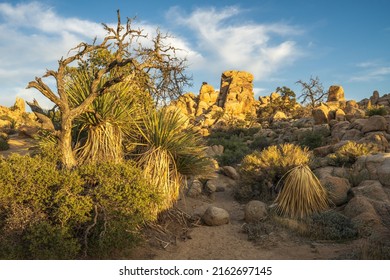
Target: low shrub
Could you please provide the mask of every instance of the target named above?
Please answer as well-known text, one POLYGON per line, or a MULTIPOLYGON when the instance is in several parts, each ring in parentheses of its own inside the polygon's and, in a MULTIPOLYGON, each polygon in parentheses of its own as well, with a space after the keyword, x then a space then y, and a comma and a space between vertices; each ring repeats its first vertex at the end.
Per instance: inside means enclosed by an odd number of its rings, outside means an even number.
POLYGON ((235 192, 236 199, 245 200, 256 198, 260 199, 264 201, 269 201, 273 195, 272 188, 288 170, 301 164, 305 164, 309 162, 311 155, 307 148, 303 148, 292 144, 283 144, 279 146, 271 146, 261 151, 257 150, 252 153, 245 156, 241 164, 239 171, 241 175, 241 179, 238 187, 235 192))
POLYGON ((322 146, 325 144, 325 140, 323 135, 316 133, 312 131, 309 131, 304 134, 302 138, 299 142, 300 146, 309 148, 311 150, 322 146))
POLYGON ((355 163, 358 157, 374 153, 378 151, 377 145, 370 143, 357 143, 353 141, 348 141, 345 145, 341 146, 336 152, 327 156, 329 164, 335 166, 344 166, 348 167, 355 163))
POLYGON ((331 210, 323 212, 314 214, 310 218, 308 222, 308 235, 313 238, 317 239, 328 240, 336 240, 338 241, 356 238, 358 234, 357 230, 352 223, 351 219, 334 210, 331 210))
POLYGON ((231 132, 223 131, 218 131, 214 133, 207 139, 208 145, 220 145, 224 146, 224 153, 216 158, 220 165, 233 165, 239 163, 244 157, 246 155, 251 151, 246 142, 248 138, 244 134, 241 130, 232 130, 231 132))
POLYGON ((286 144, 269 146, 269 147, 261 151, 256 151, 248 155, 242 160, 241 171, 245 174, 249 175, 258 173, 262 171, 266 178, 275 185, 287 171, 294 167, 302 164, 306 164, 310 161, 311 155, 307 148, 302 148, 293 144, 287 143, 286 144))
POLYGON ((128 161, 118 164, 110 164, 106 163, 84 166, 69 170, 58 169, 57 162, 39 155, 32 157, 14 154, 6 159, 0 158, 0 248, 0 259, 72 259, 81 258, 86 256, 96 258, 108 256, 119 249, 126 247, 130 248, 136 239, 135 234, 139 225, 145 221, 156 218, 153 210, 160 201, 144 179, 140 169, 136 167, 134 162, 128 161))
POLYGON ((377 115, 384 116, 388 114, 388 113, 387 109, 383 106, 377 106, 373 107, 367 108, 366 115, 369 116, 377 115))
POLYGON ((1 137, 0 138, 0 151, 4 151, 9 149, 9 145, 6 139, 5 139, 1 137))

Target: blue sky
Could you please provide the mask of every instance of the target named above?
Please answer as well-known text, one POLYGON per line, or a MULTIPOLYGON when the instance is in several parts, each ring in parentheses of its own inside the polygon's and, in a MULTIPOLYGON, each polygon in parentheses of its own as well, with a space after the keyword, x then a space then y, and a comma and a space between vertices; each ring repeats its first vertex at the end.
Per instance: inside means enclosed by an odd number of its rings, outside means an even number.
POLYGON ((381 95, 390 93, 390 19, 390 0, 355 1, 339 0, 329 0, 233 1, 229 0, 219 1, 178 1, 174 0, 162 1, 99 0, 91 1, 69 0, 44 0, 39 1, 0 1, 0 104, 8 106, 13 105, 16 95, 28 100, 36 98, 45 105, 50 105, 35 89, 25 90, 26 84, 36 76, 42 76, 46 69, 56 69, 57 61, 80 42, 92 42, 94 37, 101 37, 105 34, 99 23, 115 24, 116 20, 116 10, 120 8, 122 17, 137 17, 137 24, 150 34, 157 28, 174 36, 172 44, 184 50, 180 55, 187 58, 189 62, 188 74, 193 75, 193 87, 185 90, 197 93, 204 80, 219 90, 220 76, 223 71, 232 69, 248 71, 254 74, 255 96, 269 95, 278 86, 290 86, 299 96, 301 89, 295 82, 299 80, 307 81, 318 75, 325 89, 334 84, 343 85, 347 99, 360 100, 371 95, 377 89, 381 95))

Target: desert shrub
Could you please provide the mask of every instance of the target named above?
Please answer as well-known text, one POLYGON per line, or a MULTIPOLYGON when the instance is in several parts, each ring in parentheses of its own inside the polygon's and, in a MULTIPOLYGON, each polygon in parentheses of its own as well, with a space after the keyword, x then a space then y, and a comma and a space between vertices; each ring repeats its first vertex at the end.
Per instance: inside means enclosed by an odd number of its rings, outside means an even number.
POLYGON ((271 146, 261 151, 257 150, 252 153, 245 156, 241 164, 239 171, 241 175, 239 186, 235 191, 235 198, 243 201, 255 198, 261 199, 267 201, 272 199, 273 193, 272 186, 275 186, 281 177, 290 169, 301 164, 305 164, 309 162, 310 158, 310 154, 307 148, 303 148, 292 144, 283 144, 279 146, 271 146))
POLYGON ((130 246, 134 243, 137 227, 142 223, 154 217, 153 209, 160 201, 156 195, 144 179, 141 170, 137 168, 134 162, 128 161, 118 164, 112 164, 106 163, 82 166, 71 170, 58 169, 57 162, 38 155, 34 157, 22 156, 14 154, 6 159, 0 159, 0 248, 0 258, 7 259, 71 259, 83 257, 85 252, 90 257, 104 256, 126 245, 130 246))
POLYGON ((294 167, 302 164, 306 164, 309 162, 311 155, 307 148, 302 148, 293 144, 287 143, 286 144, 269 146, 269 147, 261 151, 256 151, 248 155, 243 159, 241 167, 242 172, 248 174, 248 175, 257 173, 261 171, 269 181, 276 184, 283 175, 289 170, 294 167))
POLYGON ((353 141, 348 141, 345 145, 341 146, 336 152, 327 156, 329 164, 335 166, 351 166, 356 161, 359 156, 367 155, 378 151, 377 147, 371 143, 357 143, 353 141))
MULTIPOLYGON (((13 246, 5 250, 1 254, 3 258, 31 259, 40 258, 74 258, 77 254, 77 248, 71 227, 61 220, 56 210, 58 206, 54 198, 56 193, 61 189, 61 182, 71 179, 71 173, 64 177, 56 167, 56 164, 41 157, 31 157, 14 154, 6 159, 0 159, 0 203, 2 207, 2 221, 0 230, 2 237, 0 241, 1 245, 12 242, 13 246), (60 246, 49 247, 53 244, 64 244, 60 246), (69 245, 69 248, 64 248, 69 245)), ((81 211, 83 202, 78 193, 67 191, 66 196, 75 200, 74 205, 70 206, 71 212, 81 211)), ((86 216, 91 210, 87 208, 84 213, 79 215, 86 216)), ((72 188, 78 187, 71 185, 72 188)))
POLYGON ((311 150, 315 149, 315 148, 323 146, 325 144, 325 140, 323 135, 316 133, 312 131, 309 131, 304 134, 302 138, 299 142, 300 146, 309 148, 311 150))
POLYGON ((262 150, 267 147, 271 144, 269 139, 267 137, 263 136, 258 136, 253 139, 253 141, 249 144, 249 148, 253 150, 262 150))
POLYGON ((389 260, 390 258, 390 248, 389 235, 387 234, 386 236, 382 236, 382 238, 369 238, 363 241, 356 251, 357 259, 368 260, 389 260))
POLYGON ((63 227, 59 224, 53 225, 46 221, 44 221, 33 225, 28 229, 24 238, 26 245, 29 259, 38 259, 42 260, 53 259, 74 259, 79 254, 81 247, 78 239, 69 232, 69 228, 63 227))
POLYGON ((149 185, 143 178, 141 170, 137 168, 135 162, 128 161, 123 163, 113 164, 108 163, 92 164, 86 165, 79 167, 78 172, 85 184, 84 190, 91 198, 94 204, 99 206, 108 216, 120 214, 125 216, 132 217, 132 222, 137 223, 144 220, 152 219, 154 211, 152 205, 158 204, 159 198, 149 185))
POLYGON ((275 189, 279 192, 274 202, 275 207, 274 208, 276 212, 282 216, 284 216, 295 219, 303 219, 314 213, 319 213, 329 208, 328 193, 314 174, 307 165, 299 165, 286 173, 279 182, 275 189))
POLYGON ((376 106, 368 108, 367 107, 366 115, 369 116, 377 115, 384 116, 388 114, 388 113, 387 109, 383 106, 376 106))
POLYGON ((0 138, 0 151, 4 151, 9 149, 9 145, 6 139, 5 139, 1 137, 0 138))
POLYGON ((343 240, 356 238, 358 233, 357 230, 352 223, 350 218, 345 216, 340 213, 333 210, 323 212, 314 214, 309 218, 308 223, 308 230, 307 234, 313 238, 327 240, 343 240))
POLYGON ((208 145, 220 145, 224 146, 224 153, 216 158, 220 165, 233 165, 239 163, 244 157, 244 156, 250 152, 250 150, 245 140, 246 138, 241 130, 233 130, 229 132, 227 131, 221 131, 215 132, 212 136, 208 138, 208 145))
POLYGON ((9 138, 8 134, 4 132, 1 132, 0 130, 0 138, 2 138, 4 140, 8 140, 9 138))

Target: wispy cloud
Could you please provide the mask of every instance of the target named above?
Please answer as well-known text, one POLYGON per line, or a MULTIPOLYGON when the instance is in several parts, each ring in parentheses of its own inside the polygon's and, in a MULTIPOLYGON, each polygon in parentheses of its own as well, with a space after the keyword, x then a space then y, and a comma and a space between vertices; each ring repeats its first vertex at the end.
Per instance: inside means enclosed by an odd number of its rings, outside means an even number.
MULTIPOLYGON (((6 104, 11 105, 17 95, 30 100, 36 97, 44 106, 48 107, 52 104, 34 90, 25 90, 26 85, 36 76, 42 76, 47 69, 56 69, 58 59, 68 56, 69 51, 81 42, 93 43, 94 38, 101 39, 107 34, 100 23, 74 18, 67 18, 60 15, 52 8, 38 2, 30 3, 22 3, 14 5, 9 3, 0 3, 0 55, 0 104, 6 104)), ((186 57, 196 63, 203 58, 200 54, 192 50, 185 38, 168 38, 167 43, 173 45, 182 50, 177 56, 186 57)), ((134 28, 141 27, 146 35, 154 36, 158 26, 145 22, 134 22, 134 28)), ((148 41, 143 41, 143 45, 147 45, 148 41)))
POLYGON ((282 23, 277 23, 261 24, 249 22, 243 22, 239 23, 236 18, 241 16, 246 12, 237 7, 229 7, 218 10, 214 8, 200 9, 196 9, 192 13, 187 14, 176 7, 168 11, 168 17, 175 20, 179 26, 189 28, 197 38, 193 42, 195 50, 203 55, 203 59, 193 64, 194 68, 204 68, 204 62, 208 63, 208 71, 212 71, 214 75, 219 75, 222 71, 234 68, 235 69, 250 71, 254 74, 256 80, 262 80, 277 72, 280 68, 293 62, 301 56, 302 52, 298 47, 296 41, 288 39, 303 33, 302 29, 295 26, 282 23))
POLYGON ((81 42, 86 40, 90 41, 95 37, 104 36, 104 31, 99 24, 92 22, 75 18, 64 18, 58 15, 54 10, 49 7, 37 2, 32 2, 13 5, 9 3, 0 3, 0 41, 2 42, 0 46, 0 82, 1 86, 0 99, 0 104, 9 104, 11 97, 14 101, 15 96, 22 96, 28 99, 37 98, 42 100, 45 105, 51 104, 33 90, 26 91, 24 88, 30 80, 37 76, 43 75, 47 68, 56 68, 57 60, 64 56, 66 56, 69 50, 81 42))
MULTIPOLYGON (((278 77, 278 71, 297 60, 303 54, 295 39, 304 32, 301 28, 280 22, 261 24, 245 21, 245 11, 237 7, 228 7, 217 10, 215 8, 197 9, 188 14, 176 8, 170 9, 166 16, 176 33, 167 42, 182 50, 178 55, 188 59, 190 72, 196 77, 214 77, 218 79, 223 71, 231 69, 245 70, 253 73, 257 81, 270 80, 278 77)), ((0 80, 0 104, 11 104, 17 95, 28 99, 37 98, 47 106, 51 106, 36 90, 25 90, 26 84, 36 76, 42 76, 47 69, 56 69, 58 59, 67 56, 70 49, 76 46, 81 42, 91 42, 95 38, 104 38, 105 32, 100 23, 85 20, 78 18, 61 16, 55 9, 38 2, 21 2, 20 4, 0 3, 0 80)), ((134 26, 141 27, 148 35, 153 35, 157 27, 151 22, 136 22, 134 26)), ((161 25, 161 31, 166 32, 165 28, 161 25)), ((257 93, 261 92, 260 88, 257 93)))
POLYGON ((349 81, 354 82, 366 82, 381 81, 385 79, 389 79, 390 77, 390 66, 384 64, 379 61, 366 61, 357 64, 357 69, 358 67, 357 73, 350 78, 349 81))

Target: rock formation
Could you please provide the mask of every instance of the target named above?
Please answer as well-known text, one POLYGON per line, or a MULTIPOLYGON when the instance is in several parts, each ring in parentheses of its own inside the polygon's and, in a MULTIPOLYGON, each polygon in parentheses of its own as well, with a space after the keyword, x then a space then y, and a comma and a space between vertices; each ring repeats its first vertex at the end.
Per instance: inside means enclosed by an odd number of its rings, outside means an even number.
POLYGON ((246 114, 256 115, 256 111, 254 105, 255 103, 253 89, 253 75, 247 72, 232 70, 234 71, 227 71, 222 74, 221 81, 220 93, 217 102, 219 107, 223 107, 225 113, 244 119, 246 114))

